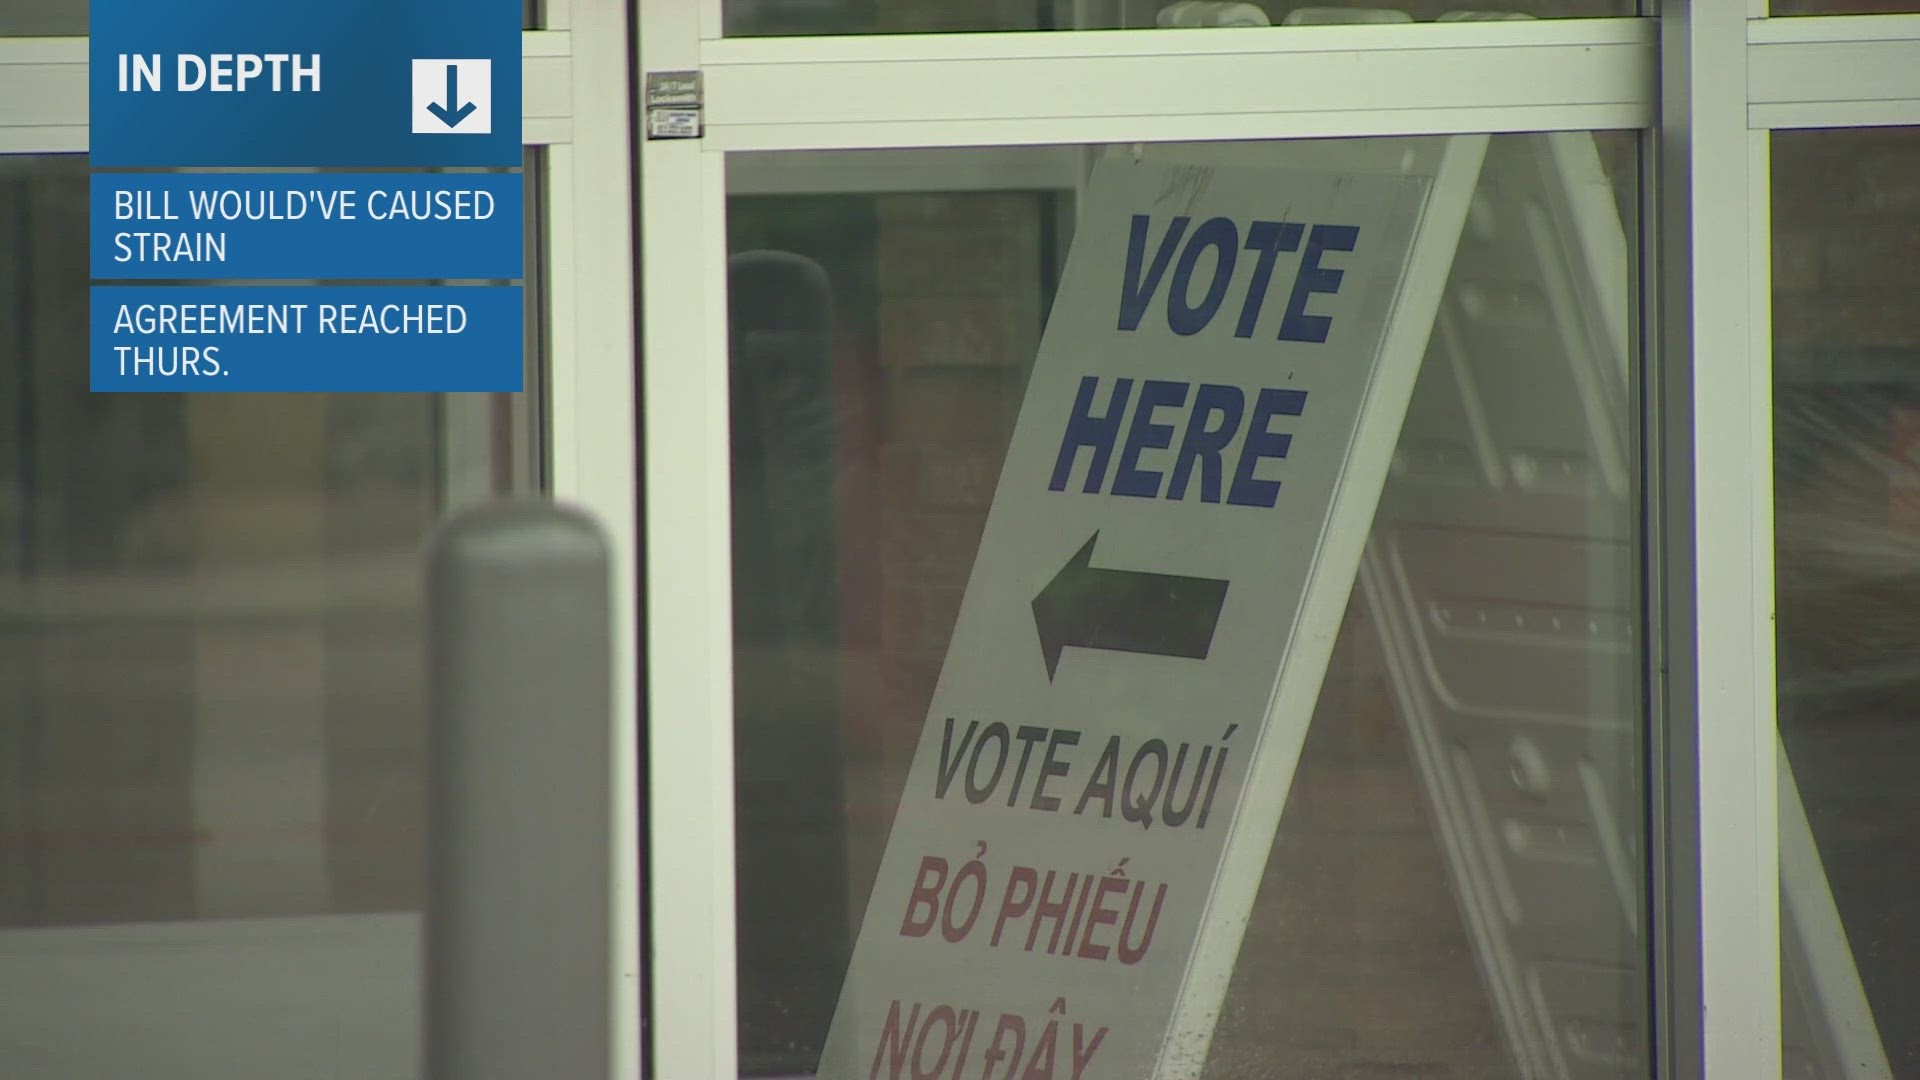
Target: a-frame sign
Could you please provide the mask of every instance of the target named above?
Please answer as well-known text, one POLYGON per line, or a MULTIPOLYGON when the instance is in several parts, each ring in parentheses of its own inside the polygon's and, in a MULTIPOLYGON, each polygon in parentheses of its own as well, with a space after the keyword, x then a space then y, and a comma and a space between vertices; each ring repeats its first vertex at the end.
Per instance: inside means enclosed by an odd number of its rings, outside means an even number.
MULTIPOLYGON (((1644 954, 1638 575, 1629 262, 1614 198, 1589 135, 1551 135, 1110 148, 1092 167, 1071 249, 821 1062, 822 1078, 1198 1078, 1203 1065, 1342 617, 1357 580, 1368 598, 1427 801, 1517 1074, 1531 1080, 1645 1075, 1645 974, 1621 959, 1644 954)), ((1789 1059, 1802 1075, 1852 1080, 1889 1077, 1812 845, 1783 834, 1789 978, 1789 1059)))

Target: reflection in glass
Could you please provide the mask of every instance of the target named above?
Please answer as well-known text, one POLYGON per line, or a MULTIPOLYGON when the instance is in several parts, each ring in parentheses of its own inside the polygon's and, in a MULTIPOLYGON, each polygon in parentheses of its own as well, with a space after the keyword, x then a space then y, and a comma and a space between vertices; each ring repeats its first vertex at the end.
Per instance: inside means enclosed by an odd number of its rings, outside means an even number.
MULTIPOLYGON (((1632 259, 1637 158, 1631 137, 1568 135, 1492 138, 1368 552, 1327 673, 1211 1048, 1206 1076, 1639 1077, 1647 1071, 1638 485, 1632 259)), ((862 920, 900 916, 867 903, 949 642, 1042 331, 1073 239, 1087 149, 1026 150, 1019 176, 1055 175, 1045 188, 996 186, 1008 151, 866 154, 866 191, 780 196, 810 175, 845 175, 834 154, 735 155, 729 160, 731 277, 740 1052, 745 1075, 791 1076, 815 1069, 862 920)), ((1275 145, 1290 167, 1326 170, 1347 159, 1434 161, 1438 140, 1275 145)))
MULTIPOLYGON (((729 36, 1045 31, 1060 29, 1182 28, 1217 26, 1276 26, 1347 21, 1379 22, 1434 21, 1460 11, 1480 11, 1457 0, 1412 0, 1392 5, 1350 0, 1298 5, 1280 0, 958 0, 723 0, 724 33, 729 36)), ((1585 18, 1634 15, 1632 0, 1527 0, 1501 6, 1501 10, 1541 18, 1585 18)))
POLYGON ((90 394, 88 388, 85 158, 0 158, 0 348, 12 360, 0 374, 8 434, 0 443, 0 563, 12 647, 0 689, 9 698, 5 843, 0 845, 0 925, 18 926, 412 908, 419 900, 423 759, 416 562, 420 541, 447 504, 534 482, 525 398, 415 395, 90 394))
POLYGON ((1778 717, 1783 745, 1780 828, 1787 1068, 1788 1077, 1842 1076, 1823 1063, 1838 1058, 1898 1080, 1920 1077, 1920 987, 1911 959, 1920 951, 1920 926, 1909 901, 1920 884, 1920 718, 1920 620, 1914 612, 1920 577, 1920 316, 1912 300, 1920 286, 1920 129, 1780 132, 1772 140, 1775 532, 1776 552, 1778 717))
MULTIPOLYGON (((0 975, 8 1006, 0 1028, 10 1074, 57 1076, 150 1074, 212 1077, 307 1074, 297 1047, 326 1046, 330 1071, 367 1075, 356 1063, 408 1052, 414 979, 409 912, 422 902, 425 726, 418 560, 424 536, 447 507, 541 484, 537 395, 89 393, 87 360, 87 162, 84 157, 0 157, 0 522, 0 975), (277 1048, 279 1067, 244 1064, 277 1048), (391 912, 373 920, 314 917, 391 912)), ((530 221, 540 212, 539 187, 529 184, 530 221)), ((532 351, 528 388, 542 385, 532 351)), ((541 245, 528 242, 530 277, 541 245)))

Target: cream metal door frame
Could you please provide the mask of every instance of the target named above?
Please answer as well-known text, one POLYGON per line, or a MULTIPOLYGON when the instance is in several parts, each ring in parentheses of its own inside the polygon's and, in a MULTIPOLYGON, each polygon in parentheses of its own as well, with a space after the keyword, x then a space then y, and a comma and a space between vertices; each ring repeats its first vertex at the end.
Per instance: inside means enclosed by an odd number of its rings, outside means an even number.
MULTIPOLYGON (((724 197, 736 193, 909 189, 934 170, 961 184, 993 173, 991 146, 1133 141, 1647 128, 1643 245, 1657 278, 1646 290, 1649 585, 1657 780, 1653 877, 1662 1075, 1743 1080, 1780 1076, 1779 840, 1774 718, 1766 128, 1920 123, 1920 15, 1765 20, 1765 1, 1663 0, 1659 20, 1600 20, 1117 33, 1035 33, 723 40, 719 0, 693 5, 641 0, 640 70, 701 70, 707 82, 703 140, 643 144, 645 263, 674 270, 650 279, 644 301, 647 356, 674 358, 646 369, 647 423, 647 517, 676 526, 650 543, 651 709, 684 722, 655 727, 652 808, 689 824, 654 840, 654 902, 656 975, 678 991, 653 1009, 659 1076, 734 1076, 733 899, 724 197), (727 151, 808 151, 734 159, 727 151)), ((1075 182, 1070 152, 1031 180, 1062 189, 1075 182)))
MULTIPOLYGON (((1772 927, 1796 916, 1809 927, 1786 939, 1804 955, 1809 978, 1827 1008, 1813 1019, 1863 1078, 1890 1075, 1888 1061, 1839 916, 1775 723, 1773 648, 1773 413, 1771 132, 1775 130, 1920 125, 1920 14, 1764 18, 1765 0, 1754 0, 1755 17, 1745 21, 1745 101, 1726 101, 1726 109, 1743 108, 1747 129, 1739 137, 1747 195, 1743 222, 1723 225, 1728 242, 1744 245, 1748 267, 1743 305, 1750 314, 1744 371, 1751 456, 1746 489, 1755 577, 1750 587, 1758 620, 1764 621, 1765 664, 1755 667, 1754 812, 1762 824, 1753 837, 1779 875, 1759 918, 1772 927)), ((1778 984, 1762 984, 1776 1011, 1781 1007, 1778 984)), ((1778 1036, 1763 1041, 1778 1055, 1778 1036)), ((1777 1075, 1778 1058, 1764 1063, 1777 1075)))
MULTIPOLYGON (((705 137, 641 144, 643 264, 650 269, 643 295, 646 519, 672 525, 649 531, 647 558, 653 820, 677 823, 650 838, 653 983, 674 989, 650 1008, 654 1074, 665 1078, 737 1076, 736 1052, 725 201, 728 193, 907 189, 932 171, 958 180, 990 171, 997 146, 1645 128, 1654 122, 1655 23, 1634 19, 1078 33, 1074 32, 756 39, 719 39, 719 0, 698 5, 641 0, 638 70, 702 72, 705 137), (727 157, 730 151, 882 151, 878 154, 727 157)), ((1051 165, 1021 172, 1043 186, 1068 188, 1078 181, 1076 151, 1063 151, 1051 165)))

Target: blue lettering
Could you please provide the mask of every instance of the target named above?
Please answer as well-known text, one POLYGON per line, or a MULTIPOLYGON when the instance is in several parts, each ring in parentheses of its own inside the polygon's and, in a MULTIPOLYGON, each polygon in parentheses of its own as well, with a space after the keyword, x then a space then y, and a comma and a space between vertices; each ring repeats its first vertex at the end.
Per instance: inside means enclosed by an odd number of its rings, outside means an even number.
POLYGON ((1315 225, 1308 236, 1305 250, 1278 336, 1282 340, 1322 343, 1328 338, 1331 317, 1306 314, 1305 307, 1311 295, 1316 293, 1337 294, 1345 271, 1320 267, 1320 256, 1326 251, 1353 251, 1356 245, 1359 231, 1357 227, 1340 225, 1315 225))
POLYGON ((1281 482, 1258 479, 1254 476, 1254 469, 1262 458, 1286 458, 1291 440, 1291 435, 1269 431, 1268 423, 1275 415, 1298 416, 1302 414, 1306 397, 1305 391, 1283 389, 1262 389, 1257 397, 1228 498, 1230 505, 1271 508, 1276 504, 1281 482))
POLYGON ((1270 429, 1275 417, 1302 415, 1308 393, 1302 389, 1259 389, 1249 417, 1245 391, 1234 385, 1142 380, 1138 400, 1133 400, 1134 378, 1114 379, 1102 415, 1093 413, 1101 377, 1084 375, 1080 381, 1049 487, 1053 491, 1066 491, 1081 448, 1092 450, 1082 492, 1144 498, 1185 499, 1197 465, 1200 478, 1200 501, 1215 504, 1225 504, 1272 509, 1277 503, 1281 482, 1255 476, 1261 461, 1288 457, 1292 435, 1270 429), (1169 473, 1140 467, 1143 452, 1172 449, 1182 428, 1185 432, 1169 473), (1128 413, 1132 417, 1111 486, 1107 487, 1108 465, 1128 413), (1229 482, 1226 461, 1236 441, 1239 447, 1229 482), (1164 423, 1156 417, 1162 410, 1183 410, 1164 423))
POLYGON ((1338 294, 1345 270, 1320 265, 1325 252, 1356 250, 1359 227, 1256 220, 1249 222, 1243 246, 1236 222, 1224 216, 1211 217, 1190 232, 1191 216, 1171 217, 1148 263, 1151 214, 1134 214, 1131 219, 1128 247, 1123 273, 1117 327, 1122 331, 1135 332, 1164 281, 1167 285, 1166 313, 1169 329, 1178 336, 1195 336, 1212 323, 1233 285, 1240 249, 1257 254, 1233 335, 1239 338, 1253 337, 1272 283, 1279 253, 1303 250, 1277 336, 1280 340, 1325 343, 1330 331, 1331 317, 1307 312, 1312 296, 1338 294), (1192 286, 1201 261, 1210 251, 1213 257, 1209 280, 1196 302, 1192 286))
POLYGON ((1194 233, 1183 251, 1170 286, 1167 301, 1168 324, 1175 334, 1185 336, 1197 334, 1208 325, 1220 306, 1230 285, 1237 256, 1238 230, 1232 221, 1224 217, 1214 217, 1203 223, 1194 233), (1204 299, 1197 306, 1189 303, 1192 278, 1201 255, 1210 248, 1216 252, 1213 276, 1204 299))
POLYGON ((1093 450, 1083 491, 1094 495, 1101 490, 1108 462, 1125 414, 1133 383, 1131 378, 1116 379, 1111 392, 1105 416, 1092 416, 1093 397, 1099 381, 1096 376, 1084 376, 1080 383, 1049 487, 1053 491, 1065 491, 1079 448, 1088 446, 1093 450))
POLYGON ((1149 214, 1135 214, 1133 218, 1121 294, 1118 329, 1122 331, 1136 330, 1149 302, 1156 290, 1190 221, 1186 216, 1174 217, 1163 237, 1144 282, 1141 276, 1150 221, 1149 214))
POLYGON ((1176 429, 1172 425, 1153 422, 1153 413, 1157 408, 1184 405, 1189 389, 1188 383, 1148 379, 1143 384, 1126 445, 1121 457, 1111 491, 1115 495, 1151 498, 1158 496, 1162 477, 1161 472, 1138 469, 1139 456, 1144 449, 1165 449, 1170 447, 1176 429))
POLYGON ((1187 431, 1170 476, 1166 496, 1170 501, 1184 498, 1194 463, 1198 461, 1201 468, 1201 500, 1210 503, 1220 503, 1223 472, 1221 454, 1236 434, 1244 409, 1244 396, 1240 389, 1232 385, 1202 384, 1196 394, 1187 431), (1219 427, 1208 427, 1208 421, 1213 414, 1220 416, 1219 427))
POLYGON ((1253 334, 1268 291, 1278 251, 1298 251, 1304 227, 1297 223, 1281 223, 1256 220, 1250 224, 1245 245, 1246 250, 1258 251, 1259 255, 1235 332, 1237 338, 1250 338, 1253 334))

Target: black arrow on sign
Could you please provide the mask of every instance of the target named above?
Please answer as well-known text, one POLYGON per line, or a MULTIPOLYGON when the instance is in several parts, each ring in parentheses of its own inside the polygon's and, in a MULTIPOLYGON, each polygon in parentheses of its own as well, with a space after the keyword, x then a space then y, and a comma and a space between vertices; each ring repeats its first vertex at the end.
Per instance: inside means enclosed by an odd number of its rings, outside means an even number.
POLYGON ((446 102, 444 106, 436 102, 430 103, 425 107, 450 128, 456 127, 477 109, 477 105, 471 102, 461 103, 458 87, 458 66, 449 63, 446 67, 446 102))
POLYGON ((1091 567, 1091 559, 1098 536, 1097 531, 1031 602, 1047 674, 1052 682, 1063 649, 1067 646, 1197 659, 1207 658, 1228 587, 1228 581, 1091 567))

